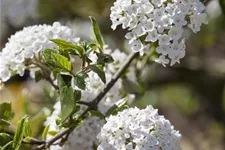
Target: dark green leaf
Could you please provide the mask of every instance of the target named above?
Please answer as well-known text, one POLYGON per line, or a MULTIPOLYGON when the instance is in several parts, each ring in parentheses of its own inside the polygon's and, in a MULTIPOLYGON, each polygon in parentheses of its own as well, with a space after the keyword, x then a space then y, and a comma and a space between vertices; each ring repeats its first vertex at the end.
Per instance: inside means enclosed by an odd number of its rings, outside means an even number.
POLYGON ((80 90, 76 90, 74 91, 75 99, 76 102, 80 100, 81 98, 81 91, 80 90))
POLYGON ((3 119, 0 119, 0 131, 4 129, 6 127, 10 125, 11 124, 7 121, 3 119))
POLYGON ((115 115, 120 111, 124 109, 124 107, 125 109, 127 104, 128 98, 129 97, 126 97, 122 99, 117 102, 115 103, 117 104, 115 104, 110 108, 109 109, 106 113, 106 116, 115 115))
POLYGON ((11 141, 9 142, 0 149, 3 150, 15 150, 13 149, 12 148, 13 141, 11 141))
POLYGON ((105 119, 105 115, 98 111, 91 110, 93 111, 89 111, 89 112, 91 116, 95 116, 101 118, 101 119, 105 119))
POLYGON ((60 97, 61 109, 61 113, 62 121, 65 121, 71 114, 74 110, 76 106, 74 95, 72 87, 68 87, 66 86, 61 89, 60 90, 60 97))
POLYGON ((220 5, 224 15, 225 15, 225 0, 220 0, 220 5))
POLYGON ((60 89, 64 87, 65 86, 70 86, 72 78, 70 75, 67 75, 57 74, 57 80, 59 88, 60 89))
POLYGON ((14 136, 13 143, 12 147, 13 147, 14 150, 18 150, 22 142, 23 138, 27 133, 25 133, 27 129, 26 130, 28 122, 28 117, 26 116, 24 117, 18 122, 16 132, 14 136))
POLYGON ((47 125, 44 129, 43 133, 42 134, 42 140, 46 140, 47 135, 49 130, 50 125, 47 125))
POLYGON ((90 65, 89 67, 93 72, 97 73, 97 74, 100 78, 102 81, 102 82, 106 83, 105 71, 104 73, 102 65, 90 65))
POLYGON ((71 54, 76 54, 80 56, 82 56, 85 52, 84 48, 82 47, 71 43, 60 39, 52 39, 51 41, 58 45, 59 47, 60 48, 64 50, 68 50, 70 52, 75 52, 71 54))
POLYGON ((0 146, 2 146, 2 147, 12 140, 11 136, 9 134, 5 133, 0 133, 0 146))
POLYGON ((39 70, 35 72, 35 81, 37 82, 41 80, 42 78, 42 72, 39 70))
POLYGON ((99 28, 97 21, 96 22, 95 18, 90 16, 91 21, 93 30, 97 41, 101 49, 103 50, 104 41, 99 28))
POLYGON ((100 64, 104 65, 106 63, 111 63, 115 60, 112 58, 113 57, 107 54, 103 54, 99 55, 99 56, 97 60, 97 63, 100 64))
POLYGON ((11 107, 11 102, 4 102, 0 104, 0 119, 9 120, 11 116, 11 112, 12 114, 11 110, 12 112, 11 107))
POLYGON ((73 81, 74 85, 75 85, 79 88, 83 90, 85 90, 86 86, 85 79, 87 76, 87 74, 83 72, 80 72, 78 73, 74 76, 73 81))
POLYGON ((52 57, 55 62, 57 66, 59 66, 64 70, 70 72, 72 68, 71 65, 70 61, 65 57, 62 55, 54 53, 52 53, 52 57))

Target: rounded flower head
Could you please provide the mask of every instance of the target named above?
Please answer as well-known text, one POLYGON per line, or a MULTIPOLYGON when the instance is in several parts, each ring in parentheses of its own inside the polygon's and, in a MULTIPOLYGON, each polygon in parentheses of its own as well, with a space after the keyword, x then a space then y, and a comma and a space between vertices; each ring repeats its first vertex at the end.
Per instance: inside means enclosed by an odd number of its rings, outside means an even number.
POLYGON ((203 4, 198 0, 169 0, 171 1, 163 0, 117 0, 111 8, 110 18, 112 22, 112 29, 116 29, 117 25, 122 25, 122 29, 128 29, 129 32, 125 36, 129 41, 130 47, 132 51, 136 52, 140 52, 142 54, 150 47, 146 45, 152 45, 153 43, 162 49, 162 46, 165 51, 163 54, 161 50, 156 50, 159 56, 155 61, 164 65, 167 64, 173 65, 180 62, 179 60, 184 57, 185 53, 184 51, 180 51, 176 52, 176 57, 171 57, 171 55, 174 56, 174 51, 170 51, 171 46, 174 42, 180 43, 182 39, 183 29, 185 26, 189 27, 195 34, 199 31, 202 24, 207 24, 207 15, 204 13, 202 13, 205 8, 203 4))
POLYGON ((100 141, 100 145, 98 146, 98 150, 180 150, 179 141, 181 137, 178 131, 174 130, 174 128, 169 121, 164 118, 164 116, 158 115, 157 110, 151 106, 147 106, 146 108, 141 110, 137 108, 130 108, 118 113, 116 116, 111 116, 106 119, 106 124, 102 128, 100 132, 97 137, 100 141))
POLYGON ((0 54, 0 61, 1 59, 0 68, 0 79, 4 82, 8 80, 13 74, 18 74, 22 76, 24 73, 24 71, 29 64, 28 61, 29 60, 33 59, 43 49, 49 48, 53 48, 55 47, 54 43, 49 40, 58 38, 71 42, 75 42, 79 41, 79 38, 75 38, 71 29, 65 26, 62 26, 59 22, 55 22, 52 26, 44 24, 45 25, 37 25, 26 27, 22 30, 17 32, 13 35, 11 36, 0 54))

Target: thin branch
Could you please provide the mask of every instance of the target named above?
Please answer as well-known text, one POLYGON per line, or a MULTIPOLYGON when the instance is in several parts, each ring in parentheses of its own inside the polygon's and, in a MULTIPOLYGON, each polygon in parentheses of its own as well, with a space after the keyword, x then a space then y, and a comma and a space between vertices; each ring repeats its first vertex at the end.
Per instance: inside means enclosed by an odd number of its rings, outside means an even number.
MULTIPOLYGON (((116 82, 123 74, 129 66, 134 59, 138 56, 138 53, 131 53, 128 58, 127 60, 124 64, 118 71, 115 75, 111 80, 111 81, 107 83, 106 87, 104 88, 102 92, 99 93, 96 97, 91 103, 93 105, 89 105, 89 106, 81 115, 81 119, 84 119, 89 111, 95 109, 97 109, 96 108, 98 104, 101 100, 106 94, 113 86, 116 82)), ((35 149, 39 150, 46 149, 44 148, 48 147, 53 144, 58 140, 67 135, 68 136, 76 127, 76 125, 72 125, 70 128, 66 129, 61 132, 57 134, 52 138, 47 141, 46 142, 46 143, 39 146, 35 149)))

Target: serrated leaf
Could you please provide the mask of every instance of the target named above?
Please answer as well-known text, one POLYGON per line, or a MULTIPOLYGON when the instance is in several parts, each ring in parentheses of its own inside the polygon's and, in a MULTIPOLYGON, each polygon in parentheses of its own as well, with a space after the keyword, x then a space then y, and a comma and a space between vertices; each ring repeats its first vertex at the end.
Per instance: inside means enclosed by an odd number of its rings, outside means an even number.
POLYGON ((11 102, 4 102, 0 104, 0 119, 7 120, 9 120, 11 117, 12 110, 11 109, 11 102))
POLYGON ((49 130, 50 125, 47 125, 44 129, 42 135, 42 140, 46 140, 47 135, 49 130))
POLYGON ((109 109, 106 113, 106 116, 115 115, 120 111, 124 109, 125 107, 126 109, 126 105, 128 100, 128 96, 118 101, 110 108, 109 109))
POLYGON ((60 48, 64 50, 68 50, 70 52, 69 50, 73 50, 71 51, 75 53, 72 54, 76 54, 80 56, 81 58, 82 54, 83 56, 85 52, 84 48, 78 45, 73 44, 69 42, 59 39, 52 39, 51 41, 55 43, 60 48))
POLYGON ((11 136, 9 134, 5 133, 0 133, 0 146, 2 146, 2 147, 12 140, 11 136))
POLYGON ((18 150, 22 142, 23 138, 25 135, 27 131, 26 130, 28 122, 28 117, 26 116, 24 117, 18 122, 16 132, 13 139, 13 143, 12 147, 14 150, 18 150))
POLYGON ((93 30, 94 33, 97 41, 101 49, 103 50, 104 41, 102 36, 97 22, 94 17, 90 16, 91 21, 93 30))
POLYGON ((106 82, 105 72, 103 70, 103 66, 101 65, 90 65, 89 67, 93 72, 97 73, 98 77, 99 76, 103 83, 107 83, 106 82))
POLYGON ((65 71, 66 71, 70 72, 72 68, 70 61, 64 56, 59 54, 53 53, 52 54, 52 58, 54 59, 55 65, 59 66, 60 67, 65 71))
POLYGON ((42 55, 44 59, 46 62, 47 63, 51 65, 54 65, 55 63, 53 59, 52 58, 52 53, 59 53, 55 50, 51 49, 46 49, 42 51, 42 55))
POLYGON ((79 88, 83 90, 85 90, 86 86, 85 78, 87 77, 87 74, 83 72, 78 72, 74 77, 72 83, 73 81, 73 84, 77 86, 79 88))
POLYGON ((60 90, 60 97, 61 109, 61 113, 62 121, 65 121, 71 114, 74 110, 76 106, 74 95, 72 87, 68 87, 66 86, 61 89, 60 90))

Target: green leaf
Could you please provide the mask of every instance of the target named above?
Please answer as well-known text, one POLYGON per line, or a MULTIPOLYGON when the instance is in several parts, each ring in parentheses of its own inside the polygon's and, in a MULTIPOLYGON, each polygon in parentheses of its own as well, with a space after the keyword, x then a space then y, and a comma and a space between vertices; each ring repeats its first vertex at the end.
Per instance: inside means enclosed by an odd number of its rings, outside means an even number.
POLYGON ((90 16, 91 21, 93 30, 97 41, 101 49, 103 50, 104 41, 102 36, 97 22, 94 17, 90 16))
POLYGON ((73 84, 77 86, 79 88, 83 90, 85 90, 86 86, 85 78, 88 76, 86 73, 82 72, 78 72, 74 77, 72 83, 73 81, 73 84))
POLYGON ((44 59, 46 62, 47 63, 52 66, 56 65, 55 64, 54 60, 52 58, 52 53, 58 53, 58 51, 51 49, 46 49, 42 51, 42 55, 44 59))
POLYGON ((13 147, 11 147, 13 143, 13 141, 11 141, 9 142, 0 149, 3 150, 15 150, 11 148, 13 147))
POLYGON ((28 133, 27 128, 28 124, 27 126, 28 122, 28 117, 26 116, 24 117, 18 122, 16 132, 14 136, 12 148, 15 150, 18 150, 22 142, 24 135, 25 137, 28 133))
POLYGON ((70 75, 63 75, 58 73, 57 76, 57 80, 59 88, 60 89, 64 87, 65 86, 70 86, 72 78, 70 75))
POLYGON ((0 131, 3 130, 5 130, 3 129, 11 124, 7 121, 3 119, 0 119, 0 131))
POLYGON ((115 115, 120 111, 127 107, 128 96, 118 101, 110 108, 109 109, 106 113, 106 116, 115 115))
POLYGON ((80 100, 81 99, 81 95, 82 95, 80 90, 74 90, 75 100, 76 102, 80 100))
POLYGON ((220 5, 224 15, 225 15, 225 1, 224 0, 220 0, 220 5))
POLYGON ((43 133, 42 134, 42 140, 46 140, 47 135, 49 130, 50 125, 47 125, 44 129, 43 133))
POLYGON ((11 102, 4 102, 0 104, 0 119, 9 120, 11 117, 12 112, 11 107, 11 102))
POLYGON ((42 78, 42 72, 39 70, 35 72, 35 81, 37 82, 41 80, 42 78))
POLYGON ((59 39, 52 39, 51 41, 55 43, 57 46, 63 50, 66 50, 70 52, 75 52, 71 54, 76 54, 80 56, 80 57, 84 55, 85 51, 83 47, 79 46, 63 40, 59 39), (71 50, 73 51, 70 51, 71 50))
POLYGON ((60 97, 61 109, 61 113, 62 121, 65 121, 71 114, 74 110, 76 106, 76 104, 73 91, 72 87, 68 87, 66 86, 61 89, 60 90, 60 97))
POLYGON ((98 57, 97 62, 98 64, 102 64, 103 65, 107 63, 112 63, 114 60, 111 55, 106 54, 102 54, 98 57))
POLYGON ((105 72, 103 70, 103 66, 101 65, 90 65, 89 67, 93 72, 97 73, 98 77, 99 76, 103 83, 107 83, 106 82, 105 72))
POLYGON ((52 130, 47 133, 52 136, 53 136, 57 134, 58 132, 59 131, 54 131, 52 130))
POLYGON ((0 146, 2 146, 2 147, 12 140, 11 136, 9 134, 5 133, 0 133, 0 146))
POLYGON ((71 65, 70 61, 65 57, 62 55, 54 53, 52 53, 52 57, 54 60, 57 66, 59 66, 65 71, 66 71, 70 72, 72 68, 71 65))
POLYGON ((90 111, 89 112, 91 116, 95 116, 101 118, 101 119, 105 119, 105 115, 98 111, 92 110, 90 111))

